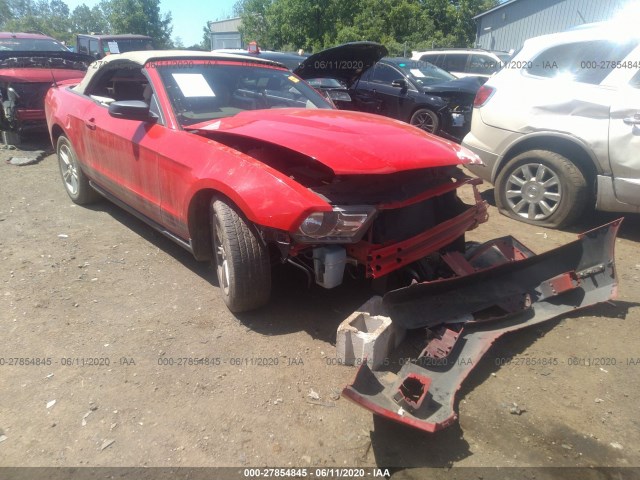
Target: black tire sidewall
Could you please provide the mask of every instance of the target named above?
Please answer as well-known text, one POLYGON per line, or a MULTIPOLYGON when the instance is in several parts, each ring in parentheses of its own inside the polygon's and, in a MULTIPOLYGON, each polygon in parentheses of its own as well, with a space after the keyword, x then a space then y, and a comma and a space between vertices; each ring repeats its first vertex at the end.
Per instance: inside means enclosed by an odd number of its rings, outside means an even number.
POLYGON ((64 189, 74 203, 81 205, 93 202, 100 197, 90 185, 88 178, 85 176, 80 164, 74 148, 71 142, 65 135, 61 135, 58 139, 56 145, 56 152, 58 159, 58 165, 64 189), (78 188, 76 194, 71 193, 65 184, 62 161, 60 154, 60 150, 64 144, 68 147, 70 154, 70 160, 76 169, 78 177, 78 188))
POLYGON ((211 217, 213 256, 213 264, 219 284, 221 294, 225 303, 230 310, 235 313, 251 310, 261 307, 269 301, 271 289, 271 269, 268 250, 252 224, 232 205, 222 200, 214 199, 211 205, 211 217), (229 274, 229 281, 228 294, 223 291, 223 282, 218 273, 216 230, 220 231, 220 241, 226 255, 229 274), (237 235, 244 235, 242 239, 232 239, 230 229, 237 235), (227 224, 233 221, 235 229, 225 228, 225 219, 227 224), (232 241, 241 244, 239 248, 233 248, 232 241))
POLYGON ((526 223, 553 228, 557 228, 571 224, 582 214, 586 205, 588 188, 584 173, 569 159, 558 153, 545 150, 530 150, 517 155, 507 163, 497 176, 495 184, 496 192, 495 198, 497 206, 500 212, 512 218, 526 223), (530 220, 520 216, 510 208, 506 198, 507 181, 513 172, 524 164, 540 163, 552 171, 559 178, 561 189, 561 199, 555 211, 547 219, 539 220, 530 220))
POLYGON ((439 130, 440 126, 440 122, 438 116, 434 111, 427 108, 420 108, 415 110, 410 117, 409 122, 412 125, 427 133, 434 134, 439 130), (418 125, 413 125, 413 121, 416 116, 424 112, 429 113, 434 120, 434 128, 431 132, 426 130, 422 128, 418 125))

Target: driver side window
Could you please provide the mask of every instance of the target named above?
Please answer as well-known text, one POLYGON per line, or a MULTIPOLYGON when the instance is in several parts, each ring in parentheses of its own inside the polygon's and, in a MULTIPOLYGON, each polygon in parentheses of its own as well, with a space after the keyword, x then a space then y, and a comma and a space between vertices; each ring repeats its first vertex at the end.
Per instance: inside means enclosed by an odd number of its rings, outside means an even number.
POLYGON ((85 90, 85 94, 98 103, 106 108, 111 103, 115 101, 134 100, 143 101, 150 106, 150 112, 155 113, 159 119, 158 123, 163 124, 163 120, 160 108, 155 95, 147 77, 143 74, 142 69, 139 65, 116 68, 106 69, 100 76, 96 76, 91 83, 85 90))
POLYGON ((372 76, 371 81, 390 85, 395 80, 401 79, 403 77, 398 71, 391 67, 383 64, 377 64, 374 71, 372 76))

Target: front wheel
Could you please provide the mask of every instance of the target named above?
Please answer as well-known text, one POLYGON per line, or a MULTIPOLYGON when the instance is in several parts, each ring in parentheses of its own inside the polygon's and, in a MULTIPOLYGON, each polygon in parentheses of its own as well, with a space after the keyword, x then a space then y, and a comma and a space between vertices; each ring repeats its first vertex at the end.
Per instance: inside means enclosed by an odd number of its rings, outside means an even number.
POLYGON ((409 123, 429 133, 435 134, 438 130, 439 126, 439 120, 437 114, 431 110, 422 108, 415 111, 411 117, 409 123))
POLYGON ((501 213, 523 222, 546 227, 557 228, 569 225, 577 220, 586 207, 588 199, 588 185, 584 173, 567 158, 555 152, 543 150, 531 150, 519 154, 508 162, 498 176, 495 183, 496 193, 496 203, 501 213))
POLYGON ((73 202, 80 205, 88 204, 94 202, 99 199, 99 195, 90 185, 89 180, 85 175, 80 166, 75 152, 71 143, 68 138, 63 135, 58 138, 57 145, 57 153, 60 171, 64 186, 67 193, 73 202))
POLYGON ((271 291, 271 270, 269 253, 267 247, 257 234, 252 226, 236 210, 226 203, 220 200, 213 200, 211 207, 211 220, 215 267, 222 297, 229 310, 236 313, 255 309, 268 303, 271 291))

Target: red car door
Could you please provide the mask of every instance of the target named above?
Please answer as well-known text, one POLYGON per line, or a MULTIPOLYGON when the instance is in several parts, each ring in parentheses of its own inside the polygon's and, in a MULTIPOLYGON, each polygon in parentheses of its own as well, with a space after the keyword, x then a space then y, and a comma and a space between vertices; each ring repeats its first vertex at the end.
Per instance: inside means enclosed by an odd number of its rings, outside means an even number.
MULTIPOLYGON (((158 182, 158 164, 156 145, 167 133, 166 128, 161 122, 132 120, 112 117, 109 113, 107 105, 92 101, 92 106, 85 110, 83 118, 86 155, 86 162, 93 173, 92 177, 97 184, 109 193, 139 212, 157 222, 161 222, 160 207, 160 196, 158 182)), ((128 95, 118 92, 118 87, 114 86, 112 93, 116 100, 133 100, 138 94, 141 98, 145 84, 134 85, 130 82, 128 95)))

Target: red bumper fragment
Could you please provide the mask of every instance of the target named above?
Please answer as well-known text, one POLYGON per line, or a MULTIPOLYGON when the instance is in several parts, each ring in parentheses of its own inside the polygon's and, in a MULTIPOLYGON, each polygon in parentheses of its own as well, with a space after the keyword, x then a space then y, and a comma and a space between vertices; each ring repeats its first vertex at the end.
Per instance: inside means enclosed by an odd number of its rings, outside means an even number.
POLYGON ((514 240, 499 239, 481 246, 469 259, 452 259, 461 275, 454 278, 418 284, 390 292, 384 298, 384 305, 393 322, 408 329, 427 328, 436 332, 415 360, 404 365, 395 375, 388 372, 374 372, 364 363, 359 369, 353 382, 343 390, 343 395, 373 413, 427 432, 434 432, 452 424, 457 418, 454 408, 455 395, 464 380, 497 338, 506 333, 541 323, 568 312, 615 298, 617 294, 617 281, 613 248, 621 219, 578 236, 578 240, 537 256, 514 240))

